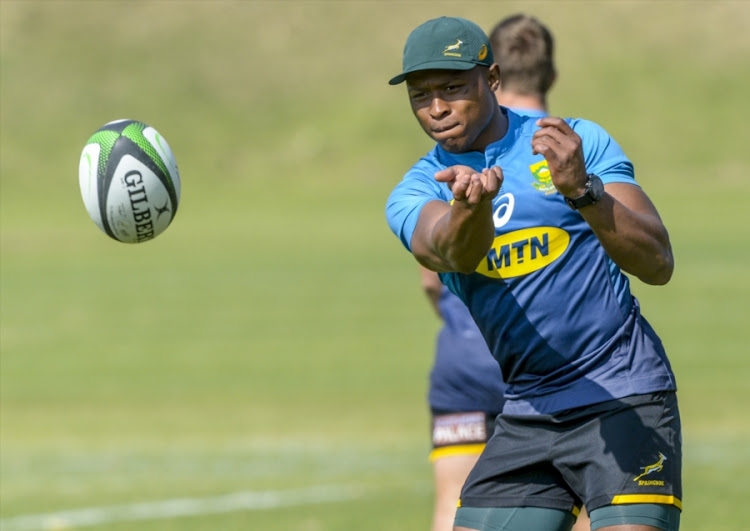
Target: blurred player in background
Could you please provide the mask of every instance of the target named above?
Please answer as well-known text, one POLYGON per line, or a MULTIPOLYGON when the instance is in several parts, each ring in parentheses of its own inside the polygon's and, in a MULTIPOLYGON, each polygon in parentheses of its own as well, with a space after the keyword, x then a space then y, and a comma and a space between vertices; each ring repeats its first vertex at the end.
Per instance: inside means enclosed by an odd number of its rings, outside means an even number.
MULTIPOLYGON (((671 274, 671 249, 655 210, 643 193, 632 185, 632 166, 604 131, 580 123, 593 156, 584 167, 580 143, 568 141, 579 135, 562 120, 544 118, 536 124, 551 131, 524 138, 529 120, 517 122, 519 113, 496 112, 486 105, 485 89, 500 90, 499 101, 504 104, 544 115, 546 94, 554 79, 554 66, 545 85, 525 86, 507 75, 518 65, 512 61, 503 69, 503 39, 510 22, 493 31, 493 46, 499 46, 496 68, 481 41, 486 38, 476 26, 464 20, 443 17, 428 22, 413 32, 404 53, 404 72, 390 81, 393 85, 409 79, 408 89, 414 112, 426 133, 438 142, 438 148, 420 161, 389 198, 387 210, 390 227, 407 247, 437 270, 446 272, 447 281, 483 318, 485 336, 511 377, 510 381, 519 392, 562 361, 542 358, 524 364, 554 362, 540 373, 538 367, 530 371, 515 359, 502 359, 502 352, 518 350, 524 352, 524 343, 536 344, 535 336, 517 332, 522 329, 532 334, 535 326, 550 326, 542 315, 550 312, 563 321, 568 310, 538 295, 529 314, 527 309, 508 307, 508 312, 492 313, 481 300, 491 296, 497 283, 488 283, 479 275, 468 273, 474 267, 463 261, 463 249, 475 254, 484 248, 485 221, 478 222, 482 235, 462 229, 464 223, 474 224, 473 217, 484 221, 491 199, 502 196, 503 173, 497 168, 485 169, 480 176, 476 171, 490 155, 511 165, 514 159, 502 159, 503 150, 514 149, 514 142, 525 140, 535 150, 522 156, 532 162, 536 160, 532 155, 543 154, 549 162, 549 174, 534 173, 535 163, 526 168, 539 183, 526 183, 541 193, 528 196, 535 201, 558 191, 552 199, 559 200, 563 190, 569 194, 568 205, 576 210, 598 203, 611 190, 612 196, 604 203, 606 211, 612 208, 612 201, 622 201, 635 211, 637 220, 630 215, 626 216, 634 230, 631 234, 645 249, 637 256, 629 255, 625 248, 636 249, 625 242, 612 240, 605 234, 595 233, 604 247, 615 255, 620 266, 648 283, 658 284, 666 282, 671 274), (423 178, 421 174, 451 166, 436 175, 437 181, 453 185, 447 196, 423 178), (616 184, 603 191, 599 177, 585 174, 589 164, 606 176, 604 181, 616 184), (664 256, 664 268, 655 268, 640 259, 644 252, 653 258, 664 256), (648 245, 636 235, 639 231, 653 239, 648 245), (457 57, 454 67, 446 61, 445 56, 457 57), (578 197, 582 181, 586 181, 585 193, 578 197), (518 93, 504 100, 503 92, 518 93), (451 194, 457 203, 438 204, 449 201, 451 194), (521 328, 508 327, 512 320, 521 328), (482 152, 491 146, 493 155, 482 152), (533 324, 524 319, 541 319, 533 324), (427 200, 416 199, 422 192, 427 200), (429 96, 434 89, 439 96, 429 96), (456 251, 442 245, 453 245, 456 251)), ((645 329, 645 342, 634 346, 643 358, 639 366, 628 369, 637 372, 641 382, 630 378, 623 382, 614 374, 605 376, 582 366, 566 378, 571 384, 577 381, 578 391, 571 392, 570 385, 546 391, 560 396, 561 402, 551 401, 545 393, 514 396, 513 414, 498 417, 499 430, 466 483, 455 529, 507 529, 519 530, 538 529, 570 529, 579 502, 564 482, 569 481, 596 502, 598 520, 594 528, 626 530, 673 529, 679 528, 679 489, 680 444, 669 434, 680 430, 671 371, 656 336, 640 319, 637 302, 628 294, 627 281, 613 263, 608 269, 620 306, 619 312, 607 314, 608 330, 631 312, 636 328, 645 329), (669 458, 658 451, 659 462, 639 468, 646 470, 631 480, 636 482, 654 471, 663 472, 666 460, 676 461, 663 479, 632 484, 628 483, 626 469, 624 483, 617 477, 618 466, 606 461, 625 457, 643 459, 638 449, 621 447, 624 434, 640 430, 642 437, 656 437, 646 453, 654 453, 657 447, 667 449, 669 458), (595 429, 621 431, 616 455, 612 455, 612 448, 594 449, 595 429), (661 409, 664 423, 657 429, 650 424, 661 409), (605 477, 589 475, 584 467, 606 472, 605 477), (639 493, 640 484, 657 488, 645 489, 666 494, 639 493), (579 450, 571 462, 555 462, 554 452, 565 460, 579 450), (625 494, 604 500, 611 488, 625 494), (539 451, 551 443, 555 452, 539 451), (567 467, 571 477, 559 475, 567 467), (589 412, 588 404, 601 404, 589 412), (508 447, 514 455, 506 457, 508 447), (570 439, 559 436, 570 433, 570 439), (648 394, 658 389, 663 393, 648 394)), ((482 405, 478 411, 459 411, 434 407, 432 387, 429 400, 433 411, 434 460, 436 465, 436 482, 459 476, 439 473, 452 468, 449 459, 470 454, 486 423, 486 412, 498 406, 496 402, 482 405)), ((425 272, 424 286, 432 297, 445 319, 445 299, 425 272)), ((441 367, 438 358, 432 377, 432 386, 436 386, 441 367)), ((564 213, 550 202, 545 217, 564 213)), ((524 205, 517 223, 535 223, 524 217, 529 205, 524 205)), ((578 260, 593 263, 588 257, 590 251, 581 250, 578 260)), ((615 310, 606 297, 596 304, 615 310)), ((604 316, 608 310, 587 315, 589 320, 604 316)), ((560 279, 558 290, 575 289, 560 279)), ((435 529, 443 529, 437 520, 441 510, 436 506, 435 529)), ((528 194, 527 187, 521 184, 516 194, 528 194)), ((438 486, 436 504, 446 489, 438 486)), ((495 226, 502 227, 507 220, 495 220, 495 226)), ((531 35, 529 30, 520 30, 519 35, 531 35)), ((523 247, 516 252, 521 263, 523 247)), ((574 357, 580 347, 570 347, 574 357)), ((580 291, 589 281, 577 285, 580 291)), ((500 294, 512 288, 502 286, 500 294)), ((446 328, 458 321, 446 321, 446 328)), ((527 40, 516 52, 529 45, 527 40)), ((598 363, 611 358, 606 354, 598 363)), ((527 17, 515 17, 517 23, 527 17)), ((510 172, 523 171, 514 167, 510 172)))
MULTIPOLYGON (((436 273, 420 266, 422 285, 443 325, 438 334, 435 357, 430 377, 428 400, 432 417, 432 451, 429 457, 434 466, 435 494, 432 531, 447 531, 452 529, 461 487, 493 431, 495 417, 502 411, 504 386, 497 362, 492 356, 483 337, 465 305, 442 284, 436 273)), ((547 94, 556 79, 553 38, 550 31, 534 17, 518 14, 502 19, 489 35, 495 59, 500 68, 500 87, 495 93, 498 103, 520 114, 540 117, 547 115, 547 94)), ((573 531, 589 530, 589 522, 584 511, 577 521, 573 531)))

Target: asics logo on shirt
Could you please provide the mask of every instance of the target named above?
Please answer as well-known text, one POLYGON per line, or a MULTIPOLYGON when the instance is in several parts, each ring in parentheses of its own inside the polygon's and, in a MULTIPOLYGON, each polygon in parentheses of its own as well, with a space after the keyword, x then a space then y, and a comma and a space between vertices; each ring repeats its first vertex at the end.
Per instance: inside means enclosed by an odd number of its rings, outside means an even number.
POLYGON ((501 228, 510 220, 515 206, 515 199, 512 193, 506 193, 496 198, 494 203, 498 205, 493 212, 493 223, 496 228, 501 228))

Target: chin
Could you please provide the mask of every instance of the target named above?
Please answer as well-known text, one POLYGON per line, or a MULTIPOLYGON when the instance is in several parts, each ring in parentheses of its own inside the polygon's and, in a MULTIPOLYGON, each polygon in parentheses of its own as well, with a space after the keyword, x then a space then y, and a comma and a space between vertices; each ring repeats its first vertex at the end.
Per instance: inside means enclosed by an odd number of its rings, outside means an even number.
POLYGON ((451 141, 438 142, 438 144, 446 151, 450 153, 459 154, 467 151, 465 144, 461 142, 451 141))
POLYGON ((440 138, 432 137, 445 151, 456 154, 460 154, 466 152, 471 151, 470 139, 466 136, 462 134, 456 134, 440 138))

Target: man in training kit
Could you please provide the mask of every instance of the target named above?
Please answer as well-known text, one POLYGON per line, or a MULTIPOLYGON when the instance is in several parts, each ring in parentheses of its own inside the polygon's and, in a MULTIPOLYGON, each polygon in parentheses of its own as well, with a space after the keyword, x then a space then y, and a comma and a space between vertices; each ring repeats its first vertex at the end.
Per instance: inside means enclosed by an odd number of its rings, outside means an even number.
POLYGON ((615 531, 678 530, 681 505, 681 433, 674 377, 660 340, 640 313, 640 305, 630 292, 627 272, 650 284, 666 284, 672 275, 673 259, 668 234, 653 204, 634 179, 633 166, 616 142, 598 125, 586 120, 523 116, 497 104, 493 92, 499 88, 501 74, 485 33, 466 19, 443 17, 424 23, 411 33, 404 48, 403 72, 389 81, 394 85, 405 81, 414 116, 437 145, 410 169, 388 198, 386 213, 390 227, 421 265, 439 273, 443 283, 466 304, 496 359, 507 386, 503 413, 497 417, 494 432, 463 487, 455 522, 455 530, 570 530, 582 503, 589 509, 592 529, 615 531))
MULTIPOLYGON (((443 323, 438 335, 434 362, 430 375, 428 399, 432 417, 432 449, 430 456, 434 471, 435 495, 432 531, 446 531, 452 529, 460 490, 469 472, 476 462, 493 431, 494 419, 502 411, 504 386, 497 362, 493 358, 477 326, 463 302, 442 284, 437 273, 420 266, 423 289, 443 323)), ((500 87, 495 93, 498 103, 521 115, 541 117, 547 115, 547 94, 555 80, 554 41, 550 31, 535 18, 521 13, 505 18, 496 24, 490 35, 491 46, 500 74, 500 87)), ((573 531, 589 530, 589 523, 583 510, 577 519, 573 531)))

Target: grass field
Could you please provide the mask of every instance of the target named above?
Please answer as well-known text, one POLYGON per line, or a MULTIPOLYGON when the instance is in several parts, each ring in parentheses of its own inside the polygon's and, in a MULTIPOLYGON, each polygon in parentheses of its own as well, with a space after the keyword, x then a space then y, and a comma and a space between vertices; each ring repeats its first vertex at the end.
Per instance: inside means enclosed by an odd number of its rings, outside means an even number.
POLYGON ((613 133, 635 164, 638 178, 657 205, 671 233, 678 268, 670 285, 658 288, 634 284, 646 315, 664 339, 678 378, 684 429, 685 531, 735 531, 747 527, 746 497, 750 489, 750 417, 747 412, 750 227, 746 204, 750 189, 746 166, 750 80, 750 2, 471 2, 29 1, 1 0, 0 5, 0 350, 0 529, 201 530, 427 530, 432 500, 425 393, 436 322, 419 289, 415 264, 386 227, 383 210, 388 191, 429 144, 409 112, 403 88, 388 87, 386 80, 399 70, 403 40, 417 23, 444 14, 469 17, 488 29, 503 16, 522 10, 542 18, 556 34, 559 80, 549 103, 555 114, 592 118, 613 133), (87 217, 77 186, 78 157, 87 138, 105 122, 124 117, 146 121, 167 137, 181 168, 183 191, 179 214, 169 230, 152 242, 133 246, 110 241, 87 217))

